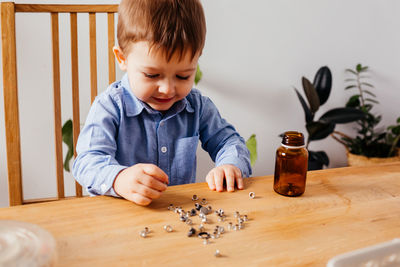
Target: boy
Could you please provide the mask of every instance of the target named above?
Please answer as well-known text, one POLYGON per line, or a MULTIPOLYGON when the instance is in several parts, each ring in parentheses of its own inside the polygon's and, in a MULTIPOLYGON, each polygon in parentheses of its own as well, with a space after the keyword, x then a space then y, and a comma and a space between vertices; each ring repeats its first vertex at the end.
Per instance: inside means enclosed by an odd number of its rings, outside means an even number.
POLYGON ((114 52, 121 70, 127 72, 122 79, 110 85, 108 89, 97 97, 92 106, 78 140, 77 147, 78 155, 73 165, 73 174, 77 181, 86 188, 91 195, 103 194, 123 197, 140 205, 149 205, 153 199, 159 198, 167 186, 195 182, 197 144, 200 139, 203 148, 208 152, 217 166, 208 173, 206 180, 210 189, 221 192, 226 181, 227 191, 232 192, 236 183, 238 189, 243 189, 243 178, 251 174, 249 153, 243 140, 231 125, 221 118, 216 108, 209 98, 202 96, 198 90, 192 89, 198 60, 204 46, 206 29, 204 13, 199 0, 122 0, 119 7, 118 28, 118 47, 114 47, 114 52))

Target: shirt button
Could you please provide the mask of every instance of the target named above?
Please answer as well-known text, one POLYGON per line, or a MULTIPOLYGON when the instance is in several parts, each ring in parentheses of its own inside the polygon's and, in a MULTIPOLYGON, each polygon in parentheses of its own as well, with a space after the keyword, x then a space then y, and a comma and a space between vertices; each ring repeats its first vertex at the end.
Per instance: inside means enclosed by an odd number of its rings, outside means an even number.
POLYGON ((107 189, 105 184, 102 184, 101 187, 100 187, 102 192, 104 193, 106 190, 107 189))
POLYGON ((162 153, 166 153, 167 151, 167 147, 163 146, 162 148, 161 146, 161 151, 162 153))

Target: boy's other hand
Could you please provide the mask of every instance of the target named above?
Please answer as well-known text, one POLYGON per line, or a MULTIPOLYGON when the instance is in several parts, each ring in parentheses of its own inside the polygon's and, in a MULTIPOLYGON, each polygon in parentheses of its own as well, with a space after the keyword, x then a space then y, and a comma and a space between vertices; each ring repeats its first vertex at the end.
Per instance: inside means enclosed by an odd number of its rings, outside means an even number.
POLYGON ((242 175, 240 169, 234 165, 226 164, 227 165, 222 165, 214 168, 208 173, 206 177, 206 181, 208 185, 211 190, 215 190, 222 193, 223 189, 224 179, 226 179, 227 192, 233 192, 235 185, 235 180, 238 189, 242 189, 244 188, 242 175))
POLYGON ((126 199, 143 206, 150 204, 152 200, 160 197, 162 192, 167 189, 168 177, 166 173, 157 166, 153 164, 137 164, 125 169, 118 174, 113 185, 115 192, 126 199))

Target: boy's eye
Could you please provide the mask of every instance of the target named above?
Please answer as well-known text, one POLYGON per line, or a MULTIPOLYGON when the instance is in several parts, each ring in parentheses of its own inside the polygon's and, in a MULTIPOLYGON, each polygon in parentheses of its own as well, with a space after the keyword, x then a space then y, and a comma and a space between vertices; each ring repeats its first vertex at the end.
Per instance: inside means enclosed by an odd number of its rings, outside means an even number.
POLYGON ((177 78, 183 80, 187 80, 190 76, 191 75, 185 76, 176 75, 177 78))
POLYGON ((155 78, 159 76, 159 74, 151 74, 143 73, 146 78, 155 78))

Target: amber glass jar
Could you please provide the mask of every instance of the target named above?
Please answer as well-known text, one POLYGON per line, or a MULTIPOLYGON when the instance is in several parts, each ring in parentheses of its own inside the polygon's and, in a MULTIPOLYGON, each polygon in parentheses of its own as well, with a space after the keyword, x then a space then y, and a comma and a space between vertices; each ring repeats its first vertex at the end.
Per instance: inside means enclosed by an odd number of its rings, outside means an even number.
POLYGON ((305 148, 304 137, 302 133, 294 131, 289 131, 284 134, 281 145, 276 152, 276 157, 274 179, 274 190, 281 195, 293 197, 302 195, 305 190, 307 169, 308 167, 308 150, 305 148))

